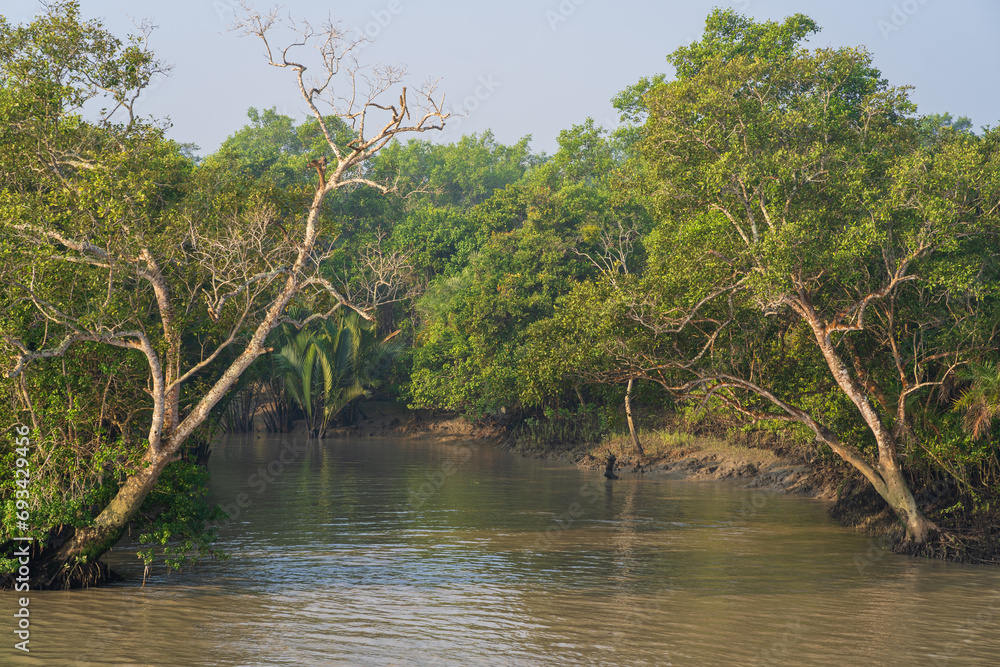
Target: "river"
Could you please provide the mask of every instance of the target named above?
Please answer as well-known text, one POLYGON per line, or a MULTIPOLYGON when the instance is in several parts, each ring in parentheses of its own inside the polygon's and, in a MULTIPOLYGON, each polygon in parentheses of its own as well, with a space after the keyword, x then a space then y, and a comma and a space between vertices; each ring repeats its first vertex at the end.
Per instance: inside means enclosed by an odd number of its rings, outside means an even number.
POLYGON ((485 445, 378 439, 313 441, 257 434, 216 443, 210 460, 212 499, 232 509, 233 518, 220 529, 220 546, 232 556, 169 575, 156 570, 141 587, 142 569, 128 545, 114 550, 109 562, 132 581, 96 590, 31 593, 31 655, 2 648, 1 664, 61 666, 120 665, 680 665, 1000 665, 1000 569, 925 561, 885 553, 871 539, 840 527, 826 516, 827 505, 815 500, 741 489, 727 483, 682 481, 627 475, 613 483, 567 464, 526 460, 485 445))

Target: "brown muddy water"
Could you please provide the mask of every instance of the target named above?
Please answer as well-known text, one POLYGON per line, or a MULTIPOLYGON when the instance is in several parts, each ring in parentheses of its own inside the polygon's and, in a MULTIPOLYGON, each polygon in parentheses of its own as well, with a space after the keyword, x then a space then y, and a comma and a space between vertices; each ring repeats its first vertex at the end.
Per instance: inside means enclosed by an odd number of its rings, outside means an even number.
MULTIPOLYGON (((113 551, 109 562, 131 581, 99 590, 31 593, 31 655, 14 652, 13 618, 5 612, 0 665, 154 665, 1000 665, 1000 569, 924 561, 883 553, 872 540, 835 525, 820 501, 750 491, 719 482, 693 482, 627 475, 615 483, 569 465, 527 460, 484 446, 391 440, 343 440, 320 442, 257 435, 217 443, 210 461, 213 499, 235 511, 220 533, 220 546, 232 555, 227 561, 209 561, 178 574, 156 573, 140 588, 142 569, 127 544, 113 551)), ((3 593, 4 609, 13 609, 13 593, 3 593)))

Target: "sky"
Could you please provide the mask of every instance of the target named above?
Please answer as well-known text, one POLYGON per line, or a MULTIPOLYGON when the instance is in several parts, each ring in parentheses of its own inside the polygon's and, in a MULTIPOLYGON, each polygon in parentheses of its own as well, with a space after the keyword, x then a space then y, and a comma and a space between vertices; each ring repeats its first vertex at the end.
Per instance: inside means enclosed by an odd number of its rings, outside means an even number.
MULTIPOLYGON (((1000 41, 995 34, 1000 21, 1000 2, 989 0, 905 0, 773 1, 506 0, 502 2, 405 0, 285 0, 283 8, 294 17, 319 22, 331 17, 353 35, 367 34, 372 40, 360 54, 365 61, 406 66, 410 87, 435 78, 456 118, 433 140, 451 142, 469 133, 491 129, 499 141, 510 144, 529 134, 533 151, 554 153, 559 132, 590 117, 609 128, 618 122, 610 99, 643 76, 672 72, 664 56, 701 36, 705 18, 713 7, 728 7, 759 20, 777 20, 800 11, 823 27, 807 44, 813 47, 866 46, 890 84, 914 86, 911 96, 922 112, 970 116, 976 128, 1000 122, 1000 41)), ((158 57, 174 67, 170 76, 157 81, 143 98, 141 113, 172 122, 168 137, 197 144, 201 156, 211 153, 228 136, 247 123, 247 108, 272 108, 300 120, 307 110, 298 95, 292 73, 267 66, 260 41, 228 31, 239 8, 239 0, 130 0, 81 0, 83 17, 103 19, 106 27, 119 36, 135 30, 131 22, 149 18, 157 27, 149 40, 158 57)), ((36 0, 0 0, 0 13, 12 22, 26 22, 39 11, 36 0)), ((256 3, 261 11, 272 5, 256 3)))

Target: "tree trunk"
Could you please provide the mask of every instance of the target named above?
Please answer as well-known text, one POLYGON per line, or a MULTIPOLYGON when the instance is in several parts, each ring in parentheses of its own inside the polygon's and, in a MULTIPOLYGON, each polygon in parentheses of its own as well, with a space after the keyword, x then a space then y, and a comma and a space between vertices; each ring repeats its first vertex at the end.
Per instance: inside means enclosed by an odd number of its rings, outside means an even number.
POLYGON ((883 496, 904 526, 906 531, 907 539, 916 544, 924 544, 931 535, 938 530, 937 526, 924 515, 917 506, 916 501, 898 465, 894 461, 892 469, 880 464, 879 471, 886 483, 886 492, 883 496))
MULTIPOLYGON (((874 467, 875 479, 870 472, 866 475, 882 498, 890 505, 904 527, 907 540, 922 545, 937 528, 918 508, 914 497, 903 475, 897 454, 896 442, 892 433, 886 426, 862 387, 851 375, 846 365, 840 357, 832 340, 832 329, 822 323, 810 304, 800 302, 797 309, 804 317, 812 329, 820 349, 837 384, 857 408, 865 422, 875 437, 878 448, 878 462, 874 467)), ((848 460, 856 466, 856 462, 848 460)))
POLYGON ((99 582, 102 577, 93 574, 98 569, 97 560, 119 540, 133 517, 155 484, 162 470, 174 457, 148 453, 142 460, 143 468, 128 477, 114 498, 95 520, 92 526, 77 528, 69 539, 54 553, 42 559, 43 564, 35 585, 39 588, 67 588, 99 582))
POLYGON ((625 396, 625 408, 628 425, 633 443, 640 456, 645 457, 644 451, 637 434, 633 419, 630 400, 634 379, 630 378, 627 385, 627 390, 625 396))
POLYGON ((819 439, 829 445, 835 453, 865 476, 879 495, 883 498, 894 512, 905 529, 907 539, 916 544, 923 544, 933 532, 937 531, 936 525, 925 517, 919 509, 899 466, 894 457, 891 465, 887 465, 881 461, 875 466, 870 465, 854 451, 844 447, 832 433, 824 432, 819 439))

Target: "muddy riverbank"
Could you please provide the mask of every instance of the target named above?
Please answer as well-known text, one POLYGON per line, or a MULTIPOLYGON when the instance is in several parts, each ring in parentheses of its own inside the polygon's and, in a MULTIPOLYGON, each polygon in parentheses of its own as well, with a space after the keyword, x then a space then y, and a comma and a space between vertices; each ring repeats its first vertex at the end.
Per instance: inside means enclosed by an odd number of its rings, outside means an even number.
POLYGON ((607 455, 614 453, 618 458, 618 474, 633 475, 665 476, 672 479, 711 480, 729 480, 746 487, 812 496, 828 500, 836 499, 839 479, 835 466, 808 459, 801 452, 785 453, 765 448, 731 444, 716 438, 702 438, 667 432, 655 432, 644 435, 646 456, 640 457, 629 451, 622 437, 613 437, 599 445, 577 446, 557 450, 526 447, 510 438, 500 429, 474 425, 460 417, 445 413, 429 411, 409 411, 388 403, 369 403, 364 407, 361 418, 353 427, 334 430, 334 437, 405 437, 419 439, 452 440, 473 438, 492 441, 504 449, 527 457, 566 461, 587 469, 604 470, 607 455))

